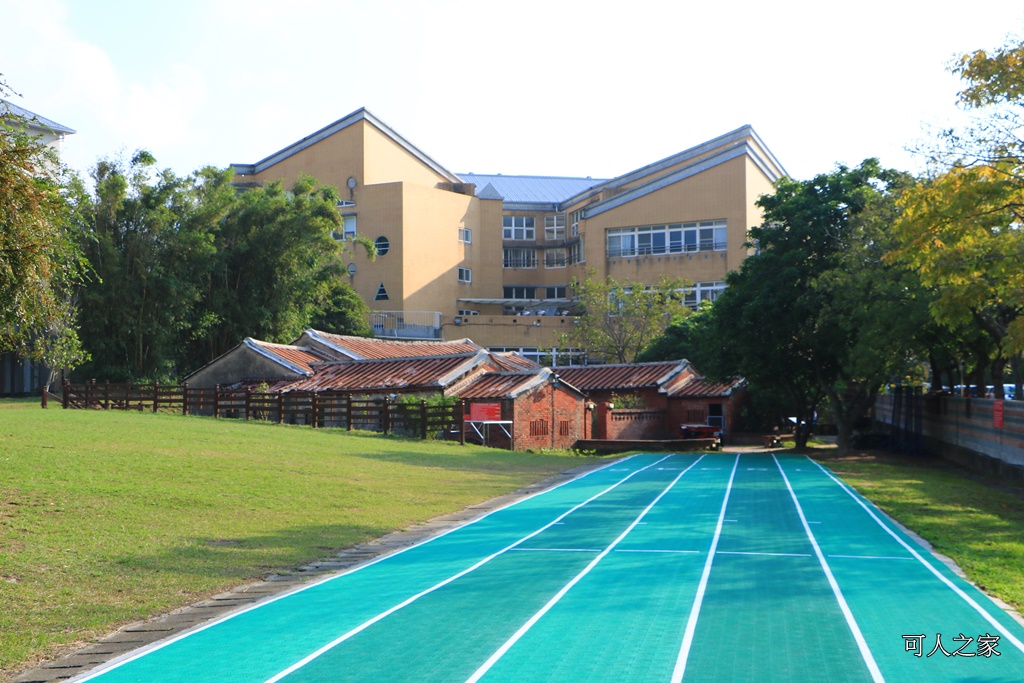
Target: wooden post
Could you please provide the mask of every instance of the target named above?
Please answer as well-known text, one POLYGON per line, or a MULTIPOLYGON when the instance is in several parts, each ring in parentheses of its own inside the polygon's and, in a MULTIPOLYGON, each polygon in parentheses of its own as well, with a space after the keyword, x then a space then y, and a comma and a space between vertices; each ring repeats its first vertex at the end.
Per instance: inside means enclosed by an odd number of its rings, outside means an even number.
POLYGON ((48 406, 47 404, 48 398, 47 393, 48 395, 47 386, 44 385, 42 388, 41 397, 41 407, 46 410, 48 406))
POLYGON ((353 428, 352 424, 353 420, 352 403, 352 396, 351 392, 347 394, 346 415, 347 430, 351 432, 353 428))
POLYGON ((109 398, 110 383, 109 380, 105 380, 104 387, 104 410, 109 410, 110 407, 109 398))
POLYGON ((427 437, 427 403, 425 399, 423 399, 420 406, 421 426, 421 437, 424 441, 427 437))
POLYGON ((278 423, 283 425, 284 419, 284 404, 283 391, 278 390, 277 394, 278 410, 278 423))
POLYGON ((319 419, 318 410, 319 406, 318 397, 318 393, 315 391, 313 391, 311 400, 312 426, 316 429, 319 425, 319 419))
POLYGON ((156 413, 158 409, 159 382, 160 381, 154 381, 153 388, 153 407, 152 412, 156 413))
POLYGON ((461 406, 461 414, 459 418, 460 445, 465 445, 465 420, 466 402, 467 401, 463 400, 460 402, 461 406))
POLYGON ((181 385, 182 395, 182 415, 188 415, 188 383, 184 383, 181 385))
POLYGON ((217 384, 214 390, 214 399, 213 403, 214 411, 214 418, 219 418, 219 409, 220 411, 219 402, 221 385, 217 384))
POLYGON ((69 398, 70 384, 68 380, 64 379, 62 386, 62 409, 68 409, 69 405, 69 398))
POLYGON ((251 402, 251 388, 247 386, 245 390, 245 419, 247 422, 250 418, 251 402))

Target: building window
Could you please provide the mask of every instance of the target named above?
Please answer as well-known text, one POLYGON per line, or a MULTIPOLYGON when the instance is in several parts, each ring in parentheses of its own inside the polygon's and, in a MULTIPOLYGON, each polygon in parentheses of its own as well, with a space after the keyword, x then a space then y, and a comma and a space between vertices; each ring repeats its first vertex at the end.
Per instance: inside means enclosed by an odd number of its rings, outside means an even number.
POLYGON ((376 249, 378 256, 382 256, 387 254, 390 248, 390 244, 388 239, 384 236, 380 236, 375 240, 374 245, 376 249))
POLYGON ((545 299, 567 299, 567 286, 552 286, 545 288, 545 299))
POLYGON ((559 436, 570 436, 570 421, 566 420, 559 420, 559 436))
POLYGON ((549 242, 560 242, 565 240, 565 214, 557 214, 545 216, 545 240, 549 242))
POLYGON ((472 233, 471 229, 465 228, 458 228, 459 236, 459 241, 465 243, 472 243, 472 233))
POLYGON ((544 253, 544 262, 545 268, 561 268, 567 266, 567 251, 563 248, 559 248, 557 249, 547 249, 544 253))
POLYGON ((479 311, 475 310, 465 309, 458 309, 457 315, 462 316, 474 316, 479 315, 479 311))
POLYGON ((503 216, 503 238, 507 240, 535 240, 535 218, 527 216, 503 216))
POLYGON ((388 294, 382 282, 379 287, 375 296, 375 301, 389 300, 388 294))
POLYGON ((458 270, 458 282, 471 283, 472 281, 472 274, 471 269, 467 268, 459 267, 458 270))
POLYGON ((354 237, 357 231, 357 223, 355 215, 348 215, 343 217, 344 222, 343 233, 346 239, 354 237))
POLYGON ((536 249, 504 248, 503 267, 507 269, 531 269, 536 268, 537 262, 537 258, 536 249))
POLYGON ((579 235, 579 225, 580 221, 584 219, 584 210, 580 210, 572 212, 571 217, 571 236, 575 237, 579 235))
POLYGON ((536 298, 536 287, 532 286, 505 286, 503 289, 503 298, 508 299, 517 299, 524 300, 536 298))
POLYGON ((585 263, 585 244, 584 237, 581 236, 579 242, 569 246, 568 257, 568 261, 569 265, 580 263, 585 263))
POLYGON ((548 429, 548 421, 544 419, 538 420, 530 420, 530 436, 547 436, 549 432, 548 429))
POLYGON ((607 254, 608 258, 682 253, 704 251, 721 251, 727 249, 726 220, 717 220, 665 225, 610 229, 607 234, 607 254))
POLYGON ((703 301, 715 301, 726 286, 725 282, 703 282, 695 283, 694 287, 684 289, 684 304, 689 307, 695 309, 703 301))

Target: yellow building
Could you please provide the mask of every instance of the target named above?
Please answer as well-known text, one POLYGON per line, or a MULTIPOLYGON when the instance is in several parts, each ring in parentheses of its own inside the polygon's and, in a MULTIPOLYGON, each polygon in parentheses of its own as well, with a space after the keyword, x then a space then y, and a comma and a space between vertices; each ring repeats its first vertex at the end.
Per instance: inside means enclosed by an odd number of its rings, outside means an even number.
POLYGON ((350 282, 373 310, 371 322, 378 336, 411 339, 451 339, 469 337, 485 348, 512 350, 558 365, 572 362, 571 350, 557 349, 561 335, 573 322, 568 284, 588 273, 653 284, 663 275, 692 280, 689 303, 715 298, 724 287, 724 276, 747 256, 746 231, 761 221, 755 200, 786 172, 749 125, 614 179, 458 174, 447 170, 363 108, 254 164, 233 164, 238 184, 263 184, 280 179, 288 186, 303 172, 340 189, 345 226, 338 239, 357 233, 374 240, 380 256, 373 262, 353 249, 350 282))

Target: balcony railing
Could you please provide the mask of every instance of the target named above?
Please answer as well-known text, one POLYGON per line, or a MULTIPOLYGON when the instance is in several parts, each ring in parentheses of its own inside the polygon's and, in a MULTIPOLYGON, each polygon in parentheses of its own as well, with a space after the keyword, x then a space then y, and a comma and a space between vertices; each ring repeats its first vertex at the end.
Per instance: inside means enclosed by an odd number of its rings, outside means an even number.
POLYGON ((441 313, 432 311, 375 311, 370 313, 369 320, 371 327, 378 338, 386 338, 416 340, 442 340, 441 329, 441 313))

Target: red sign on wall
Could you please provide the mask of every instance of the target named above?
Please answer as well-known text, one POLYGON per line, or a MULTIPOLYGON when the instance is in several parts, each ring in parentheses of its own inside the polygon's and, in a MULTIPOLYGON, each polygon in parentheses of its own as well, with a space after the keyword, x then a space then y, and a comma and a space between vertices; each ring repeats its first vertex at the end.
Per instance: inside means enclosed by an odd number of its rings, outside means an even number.
POLYGON ((471 402, 470 407, 469 421, 499 421, 502 419, 501 414, 501 403, 485 403, 471 402))
POLYGON ((999 399, 993 401, 993 427, 1000 429, 1004 428, 1004 401, 999 399))

